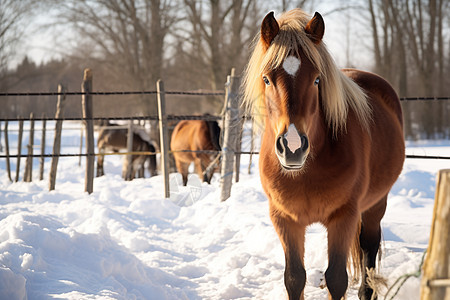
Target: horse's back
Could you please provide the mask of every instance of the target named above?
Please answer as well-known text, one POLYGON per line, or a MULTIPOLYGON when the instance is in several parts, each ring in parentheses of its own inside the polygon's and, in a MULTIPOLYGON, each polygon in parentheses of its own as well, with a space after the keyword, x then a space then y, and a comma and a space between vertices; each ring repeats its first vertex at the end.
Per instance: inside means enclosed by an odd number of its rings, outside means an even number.
POLYGON ((127 141, 127 129, 118 129, 102 128, 99 133, 98 138, 98 148, 101 149, 110 147, 116 149, 120 149, 126 147, 127 141))
MULTIPOLYGON (((402 169, 405 153, 405 148, 403 134, 403 125, 402 112, 399 98, 390 84, 385 80, 377 75, 363 71, 346 69, 344 73, 357 83, 365 92, 368 98, 372 112, 372 120, 370 128, 370 137, 365 141, 370 141, 369 147, 368 164, 367 163, 370 181, 369 198, 375 201, 386 195, 388 191, 398 177, 402 169)), ((369 206, 371 201, 369 200, 365 203, 369 206)))
POLYGON ((215 150, 212 148, 216 147, 210 142, 210 130, 211 126, 209 126, 208 122, 203 120, 183 120, 176 125, 172 134, 171 145, 171 149, 184 150, 215 150))
POLYGON ((354 69, 343 69, 342 71, 362 88, 363 88, 366 93, 371 100, 372 101, 371 105, 373 105, 373 101, 380 100, 391 109, 393 113, 397 116, 398 120, 403 124, 403 120, 401 107, 398 95, 392 87, 386 80, 379 76, 373 73, 363 71, 354 69))
POLYGON ((183 120, 176 124, 172 134, 170 146, 172 150, 186 150, 190 143, 189 139, 191 134, 190 133, 192 130, 192 126, 188 120, 183 120))

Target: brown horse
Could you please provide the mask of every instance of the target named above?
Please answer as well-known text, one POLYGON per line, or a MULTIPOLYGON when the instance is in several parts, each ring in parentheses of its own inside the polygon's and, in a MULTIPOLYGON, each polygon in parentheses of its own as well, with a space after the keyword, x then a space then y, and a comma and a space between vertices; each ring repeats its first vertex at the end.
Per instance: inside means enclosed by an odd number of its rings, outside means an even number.
POLYGON ((184 185, 186 186, 188 178, 188 169, 190 164, 194 162, 196 171, 199 177, 202 178, 205 182, 210 183, 214 171, 206 172, 206 169, 217 155, 214 151, 220 151, 221 148, 219 144, 220 134, 220 128, 216 121, 192 120, 183 120, 176 125, 172 134, 170 146, 174 156, 177 170, 182 176, 184 185), (212 153, 206 153, 196 152, 195 151, 202 151, 207 150, 213 151, 212 153), (184 152, 184 150, 194 151, 194 152, 184 152))
MULTIPOLYGON (((104 127, 102 127, 99 132, 97 144, 99 154, 97 161, 97 177, 104 175, 104 170, 103 166, 104 160, 104 155, 105 151, 110 151, 117 152, 127 149, 127 143, 128 129, 124 128, 110 128, 118 125, 109 123, 104 127)), ((132 155, 132 170, 130 178, 126 178, 127 160, 125 160, 123 167, 123 177, 128 180, 134 179, 136 172, 143 168, 146 160, 149 160, 149 170, 151 177, 157 174, 156 167, 157 169, 156 154, 152 154, 150 155, 132 155)), ((138 132, 133 132, 133 143, 132 148, 133 152, 155 152, 155 148, 152 143, 144 139, 138 132)))
POLYGON ((304 248, 305 228, 310 224, 320 221, 328 230, 328 267, 325 273, 325 278, 331 299, 340 299, 345 296, 348 284, 347 261, 352 252, 354 268, 362 269, 363 277, 359 293, 360 299, 371 299, 374 292, 367 282, 367 270, 374 269, 381 238, 380 221, 384 215, 388 192, 400 174, 405 156, 402 129, 402 114, 398 96, 387 82, 376 75, 356 70, 339 70, 322 41, 325 26, 321 15, 317 13, 312 19, 298 8, 282 15, 278 20, 270 13, 263 19, 260 35, 245 73, 245 102, 252 107, 255 115, 260 113, 264 128, 260 157, 260 173, 262 185, 269 199, 270 215, 285 252, 285 285, 290 299, 302 299, 306 278, 304 266, 304 248))

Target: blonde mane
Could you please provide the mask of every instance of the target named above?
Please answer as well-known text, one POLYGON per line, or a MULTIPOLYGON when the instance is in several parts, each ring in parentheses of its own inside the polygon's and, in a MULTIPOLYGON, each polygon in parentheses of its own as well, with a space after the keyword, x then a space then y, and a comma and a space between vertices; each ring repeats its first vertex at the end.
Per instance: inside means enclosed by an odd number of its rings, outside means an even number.
POLYGON ((364 91, 352 80, 343 74, 337 67, 323 42, 315 45, 304 30, 311 17, 299 9, 294 9, 281 15, 277 20, 280 28, 278 33, 267 50, 258 35, 255 40, 256 44, 244 74, 243 86, 244 104, 256 120, 263 124, 265 112, 265 86, 261 76, 266 73, 279 67, 288 55, 293 52, 298 55, 301 49, 315 67, 320 73, 320 91, 324 110, 328 125, 335 135, 346 130, 346 123, 349 107, 354 111, 364 128, 368 129, 371 118, 371 109, 364 91))

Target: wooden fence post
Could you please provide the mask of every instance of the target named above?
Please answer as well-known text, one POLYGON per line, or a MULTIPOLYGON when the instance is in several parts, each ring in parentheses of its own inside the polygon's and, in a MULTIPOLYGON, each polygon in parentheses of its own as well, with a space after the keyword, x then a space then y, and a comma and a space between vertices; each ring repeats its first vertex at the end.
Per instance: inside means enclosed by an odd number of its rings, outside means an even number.
POLYGON ((94 146, 93 119, 92 121, 93 114, 93 110, 92 95, 88 93, 92 92, 93 82, 92 73, 90 69, 84 69, 84 76, 82 86, 82 92, 87 94, 83 94, 82 96, 83 118, 85 119, 86 137, 86 144, 87 154, 86 161, 85 184, 85 191, 89 193, 93 192, 94 169, 95 157, 94 146))
POLYGON ((248 174, 251 174, 252 163, 254 147, 254 120, 252 117, 251 124, 251 139, 250 150, 250 154, 248 168, 248 174))
POLYGON ((240 154, 242 146, 243 126, 245 121, 242 117, 242 115, 240 111, 238 106, 238 123, 234 125, 236 126, 237 124, 236 133, 237 137, 236 142, 236 146, 235 163, 234 169, 235 175, 235 182, 239 182, 240 168, 240 162, 241 154, 240 154))
POLYGON ((165 101, 164 86, 163 81, 159 80, 157 82, 157 89, 158 111, 159 120, 160 140, 161 162, 161 166, 164 180, 165 194, 165 198, 170 198, 169 175, 169 161, 168 150, 169 152, 168 138, 167 117, 165 111, 165 101))
MULTIPOLYGON (((58 95, 57 106, 55 117, 56 118, 55 131, 51 164, 49 178, 49 189, 50 191, 55 189, 56 176, 61 144, 61 135, 64 113, 65 95, 58 95)), ((64 94, 66 90, 62 85, 58 85, 58 94, 64 94)))
MULTIPOLYGON (((127 181, 131 180, 134 176, 136 174, 132 174, 132 169, 133 171, 132 164, 132 156, 131 154, 127 154, 125 160, 126 158, 126 164, 123 164, 122 177, 127 181)), ((134 133, 133 128, 133 120, 130 120, 128 125, 127 144, 127 152, 129 153, 133 152, 133 137, 134 133)))
POLYGON ((221 186, 221 202, 226 200, 230 197, 233 175, 233 165, 235 156, 237 132, 239 120, 239 78, 234 75, 234 70, 233 68, 231 74, 228 78, 226 86, 226 101, 225 99, 226 106, 224 113, 225 122, 224 131, 224 138, 222 150, 222 155, 221 178, 220 182, 221 186))
POLYGON ((17 151, 17 158, 16 171, 15 182, 18 182, 20 174, 20 166, 22 145, 23 131, 23 119, 20 119, 19 122, 18 144, 17 151))
POLYGON ((10 163, 10 159, 9 155, 10 155, 9 151, 9 147, 8 130, 8 120, 6 120, 5 123, 4 131, 5 141, 6 160, 6 164, 8 176, 9 179, 12 183, 11 172, 10 163))
POLYGON ((427 255, 423 267, 421 287, 421 300, 450 300, 450 210, 450 169, 445 170, 440 170, 437 181, 433 218, 427 255))
POLYGON ((42 122, 42 127, 41 146, 41 152, 40 163, 39 180, 43 180, 44 168, 45 159, 44 154, 45 154, 46 138, 46 116, 44 112, 42 122))
POLYGON ((24 181, 27 182, 32 182, 32 171, 33 167, 34 139, 34 115, 32 112, 30 115, 30 121, 29 140, 29 144, 27 145, 28 151, 25 167, 24 181))

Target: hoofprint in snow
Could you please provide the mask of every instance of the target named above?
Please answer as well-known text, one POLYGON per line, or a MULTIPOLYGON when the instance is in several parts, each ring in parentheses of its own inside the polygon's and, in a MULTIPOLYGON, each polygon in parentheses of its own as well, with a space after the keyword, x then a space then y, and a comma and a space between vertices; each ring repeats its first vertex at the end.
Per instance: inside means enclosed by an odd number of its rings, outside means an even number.
MULTIPOLYGON (((253 165, 251 175, 247 174, 248 156, 242 156, 241 181, 233 185, 230 200, 220 203, 219 174, 215 175, 211 185, 199 183, 194 174, 186 187, 174 186, 172 199, 163 199, 162 176, 125 182, 121 178, 121 158, 114 156, 105 158, 105 176, 94 179, 94 194, 84 193, 84 159, 78 167, 78 158, 60 158, 55 192, 48 192, 48 180, 30 182, 9 183, 4 159, 0 160, 0 299, 269 299, 286 299, 283 280, 284 254, 268 215, 268 204, 259 181, 257 163, 253 165)), ((384 242, 380 272, 391 284, 400 276, 417 270, 428 241, 434 201, 435 177, 439 169, 450 168, 450 161, 407 159, 401 176, 390 193, 386 215, 382 223, 384 242)), ((305 293, 307 299, 327 299, 327 290, 319 288, 327 265, 326 230, 318 224, 310 227, 307 232, 305 261, 308 277, 305 293)), ((450 154, 450 141, 432 142, 407 142, 407 154, 446 155, 450 154)), ((400 290, 396 299, 419 299, 420 279, 410 278, 400 290)), ((63 153, 78 152, 79 131, 63 131, 63 153)), ((357 286, 353 285, 348 289, 348 299, 357 299, 357 286)), ((180 175, 171 174, 172 186, 181 180, 180 175)), ((9 136, 11 145, 17 145, 13 131, 9 136)), ((11 170, 15 170, 15 160, 12 160, 11 170)), ((48 174, 49 159, 44 173, 48 174)), ((38 167, 35 159, 35 174, 38 167)))

